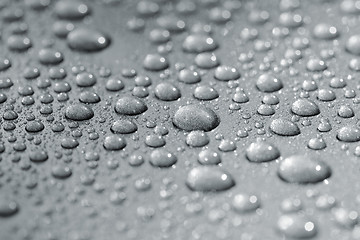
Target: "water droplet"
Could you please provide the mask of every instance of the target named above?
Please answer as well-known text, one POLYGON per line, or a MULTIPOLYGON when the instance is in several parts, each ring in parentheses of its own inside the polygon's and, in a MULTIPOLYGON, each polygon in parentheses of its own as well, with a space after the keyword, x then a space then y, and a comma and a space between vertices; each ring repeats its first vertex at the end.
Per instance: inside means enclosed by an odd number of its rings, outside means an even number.
POLYGON ((224 81, 236 80, 236 79, 240 78, 240 74, 237 69, 232 67, 223 65, 216 68, 214 76, 217 80, 224 81))
POLYGON ((210 53, 204 52, 206 53, 199 53, 195 58, 195 64, 200 68, 206 69, 210 69, 216 67, 220 64, 220 62, 217 57, 214 53, 210 53))
POLYGON ((316 103, 310 100, 306 99, 297 99, 292 105, 291 109, 293 113, 297 115, 302 116, 308 117, 318 115, 320 112, 320 110, 316 103))
POLYGON ((153 166, 163 168, 171 167, 173 165, 177 162, 177 157, 173 154, 172 153, 162 149, 157 149, 153 151, 152 151, 150 155, 150 162, 153 166))
POLYGON ((64 165, 56 165, 52 167, 51 172, 54 177, 60 179, 65 179, 71 176, 72 175, 72 171, 68 166, 64 165))
POLYGON ((69 119, 77 121, 89 120, 90 119, 94 116, 94 113, 92 109, 86 105, 82 104, 75 104, 67 107, 65 111, 65 116, 69 119))
POLYGON ((184 51, 191 53, 198 53, 207 52, 215 50, 218 46, 217 42, 211 37, 207 35, 203 34, 193 34, 186 37, 183 43, 183 47, 184 51))
POLYGON ((263 74, 259 76, 256 82, 256 86, 259 91, 263 92, 267 92, 269 93, 273 92, 278 91, 282 88, 283 88, 283 85, 281 80, 269 74, 263 74))
POLYGON ((118 114, 129 115, 138 115, 144 112, 148 109, 146 104, 142 100, 135 97, 125 96, 119 99, 118 99, 115 105, 115 110, 118 114))
POLYGON ((339 35, 339 33, 336 27, 332 25, 325 23, 319 23, 314 27, 313 32, 314 37, 318 38, 319 39, 330 40, 338 37, 339 35))
POLYGON ((175 113, 173 120, 174 125, 179 128, 187 131, 200 130, 209 131, 215 128, 219 125, 220 121, 218 116, 212 109, 205 107, 201 105, 188 105, 179 108, 175 113))
POLYGON ((166 57, 162 56, 158 54, 147 54, 143 62, 143 64, 144 68, 150 71, 160 71, 165 69, 169 67, 169 62, 166 57))
POLYGON ((240 193, 235 195, 232 202, 232 206, 235 211, 241 213, 247 213, 252 212, 259 208, 260 206, 260 200, 256 195, 252 195, 243 193, 240 193))
POLYGON ((206 145, 210 142, 210 140, 208 136, 205 132, 197 130, 198 131, 192 131, 187 135, 186 140, 186 144, 192 147, 202 147, 206 145))
POLYGON ((179 72, 178 77, 179 81, 188 84, 194 84, 200 82, 201 80, 200 74, 196 71, 195 71, 188 69, 184 69, 179 72))
POLYGON ((180 98, 181 96, 180 90, 177 87, 170 83, 161 83, 157 85, 154 90, 155 94, 155 96, 159 99, 163 101, 174 101, 180 98))
POLYGON ((201 151, 198 156, 198 160, 200 164, 205 165, 216 165, 220 163, 221 163, 221 159, 220 155, 216 152, 210 149, 206 149, 206 150, 201 151))
POLYGON ((84 28, 76 28, 76 29, 70 32, 67 36, 67 42, 70 48, 74 49, 72 50, 87 52, 99 51, 109 46, 110 42, 110 38, 106 35, 98 31, 92 29, 84 28))
POLYGON ((67 0, 65 1, 60 1, 56 3, 54 7, 54 11, 58 18, 72 20, 81 19, 90 14, 90 9, 86 4, 79 1, 73 1, 67 0))
POLYGON ((352 54, 356 55, 360 55, 360 35, 352 35, 346 42, 345 49, 352 54))
POLYGON ((126 147, 126 143, 125 139, 119 136, 114 135, 110 135, 105 137, 103 145, 106 150, 117 151, 115 150, 120 150, 126 147))
POLYGON ((19 211, 19 206, 16 201, 5 199, 3 196, 0 200, 0 217, 9 217, 15 214, 19 211))
POLYGON ((314 159, 305 155, 293 155, 286 158, 280 162, 278 170, 278 174, 281 179, 287 182, 292 183, 304 184, 321 182, 331 176, 331 169, 328 164, 320 160, 314 159))
POLYGON ((288 120, 281 118, 280 118, 272 120, 270 126, 270 130, 277 134, 277 135, 284 136, 294 136, 300 134, 300 130, 298 126, 294 123, 288 120))
POLYGON ((250 144, 248 148, 246 150, 246 156, 249 161, 258 163, 272 161, 280 157, 280 153, 277 147, 269 143, 267 143, 263 141, 258 141, 250 144))
POLYGON ((345 126, 339 129, 337 133, 337 139, 341 141, 348 142, 355 142, 360 141, 360 130, 357 126, 353 125, 349 125, 351 126, 345 126))
POLYGON ((211 166, 203 166, 199 167, 195 167, 189 171, 186 181, 186 184, 191 190, 196 191, 201 191, 205 192, 212 191, 223 191, 232 188, 235 184, 233 177, 228 172, 223 169, 219 167, 211 166))
POLYGON ((197 87, 196 87, 193 94, 195 98, 201 100, 205 101, 209 101, 215 99, 219 97, 219 93, 215 89, 210 86, 206 85, 201 85, 197 87))
POLYGON ((136 124, 130 120, 124 119, 120 120, 118 120, 114 122, 111 126, 111 130, 113 133, 126 134, 134 133, 138 129, 136 124))
POLYGON ((312 238, 316 236, 318 231, 315 223, 312 219, 305 215, 295 214, 285 214, 287 215, 283 215, 278 219, 277 224, 278 229, 285 237, 292 238, 302 239, 305 238, 312 238))
POLYGON ((96 84, 97 79, 96 78, 92 73, 84 72, 82 72, 77 75, 75 79, 76 83, 79 87, 90 87, 96 84))

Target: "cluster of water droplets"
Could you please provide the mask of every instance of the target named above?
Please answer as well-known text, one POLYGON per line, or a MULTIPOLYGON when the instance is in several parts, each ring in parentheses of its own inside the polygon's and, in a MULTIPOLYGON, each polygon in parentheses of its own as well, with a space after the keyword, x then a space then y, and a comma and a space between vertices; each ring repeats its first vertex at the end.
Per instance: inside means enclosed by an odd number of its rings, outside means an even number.
POLYGON ((359 240, 358 212, 352 206, 358 206, 360 198, 347 180, 347 171, 354 182, 360 153, 359 103, 357 78, 360 70, 360 35, 356 32, 360 10, 359 1, 350 0, 307 3, 297 0, 284 0, 268 3, 232 0, 181 0, 177 1, 155 0, 126 1, 110 0, 85 1, 73 0, 0 1, 0 17, 4 28, 0 35, 0 126, 0 220, 3 224, 0 231, 17 239, 98 239, 106 231, 111 239, 141 239, 154 233, 154 240, 178 236, 182 239, 255 239, 269 234, 271 238, 298 239, 309 238, 330 239, 346 234, 359 240), (22 223, 27 213, 37 219, 22 223), (317 8, 321 8, 323 18, 318 17, 317 8))

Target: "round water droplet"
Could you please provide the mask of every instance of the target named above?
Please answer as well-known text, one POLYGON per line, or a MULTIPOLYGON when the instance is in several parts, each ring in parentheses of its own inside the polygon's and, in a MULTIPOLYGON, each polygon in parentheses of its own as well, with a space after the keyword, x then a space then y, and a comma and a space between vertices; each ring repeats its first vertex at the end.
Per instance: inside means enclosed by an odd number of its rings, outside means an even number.
POLYGON ((221 159, 220 155, 216 152, 212 150, 208 149, 201 151, 198 156, 198 160, 200 164, 205 165, 216 165, 220 163, 221 163, 221 159))
POLYGON ((223 152, 228 152, 236 150, 237 147, 235 142, 232 141, 228 139, 223 139, 222 141, 221 139, 220 145, 219 143, 218 149, 223 152))
POLYGON ((35 121, 31 121, 26 124, 25 130, 29 132, 39 132, 43 130, 44 128, 44 126, 40 121, 36 120, 35 121))
MULTIPOLYGON (((106 82, 105 87, 108 91, 119 91, 123 89, 124 89, 125 86, 122 80, 117 78, 112 78, 110 79, 106 82)), ((136 78, 135 81, 136 83, 136 78)))
POLYGON ((173 120, 174 125, 179 128, 187 131, 200 130, 209 131, 217 127, 220 123, 220 119, 216 113, 212 109, 205 107, 201 105, 188 105, 179 108, 175 113, 173 120))
POLYGON ((278 170, 278 174, 281 179, 287 182, 292 183, 304 184, 320 182, 330 177, 332 172, 330 166, 321 160, 313 159, 305 155, 293 155, 288 157, 280 162, 278 170))
POLYGON ((258 163, 272 161, 280 157, 280 153, 278 149, 278 148, 271 144, 263 141, 256 141, 258 142, 251 143, 249 147, 246 150, 246 156, 249 161, 258 163))
POLYGON ((31 39, 26 36, 22 35, 11 35, 7 40, 7 45, 9 49, 9 50, 17 52, 22 52, 27 50, 32 47, 32 43, 31 39))
POLYGON ((193 94, 195 98, 201 100, 205 101, 209 101, 215 99, 219 97, 219 93, 215 89, 210 86, 206 85, 201 85, 197 87, 196 87, 193 94))
POLYGON ((198 53, 207 52, 215 50, 218 46, 217 42, 214 39, 207 35, 203 34, 193 34, 186 37, 183 43, 183 47, 184 51, 192 53, 198 53))
POLYGON ((164 57, 158 54, 147 54, 143 62, 143 65, 145 69, 152 71, 160 71, 165 69, 169 67, 169 62, 166 57, 164 57))
POLYGON ((52 167, 51 172, 54 177, 60 179, 65 179, 71 176, 72 175, 72 171, 68 166, 62 165, 56 165, 52 167))
POLYGON ((315 58, 311 58, 313 59, 309 59, 306 65, 307 70, 311 71, 312 72, 323 71, 327 69, 327 65, 326 64, 323 60, 315 58))
POLYGON ((48 155, 47 152, 40 150, 34 150, 29 153, 29 157, 30 161, 34 162, 35 163, 40 163, 46 161, 48 159, 48 155))
POLYGON ((186 144, 192 147, 202 147, 206 145, 210 142, 210 140, 206 133, 202 131, 196 130, 198 131, 192 131, 187 135, 186 140, 186 144))
POLYGON ((247 213, 252 212, 259 208, 260 206, 260 202, 259 198, 255 195, 251 195, 243 193, 241 193, 235 195, 232 202, 232 206, 235 211, 241 213, 247 213))
POLYGON ((291 109, 293 113, 300 116, 304 116, 306 117, 318 115, 320 112, 320 110, 316 103, 310 100, 306 99, 297 99, 292 105, 291 109))
POLYGON ((350 118, 354 116, 355 115, 353 110, 350 106, 342 105, 341 105, 337 112, 338 116, 342 117, 343 118, 350 118))
POLYGON ((224 81, 236 80, 236 79, 240 78, 240 74, 237 69, 229 66, 224 66, 224 65, 216 68, 214 76, 217 80, 224 81))
POLYGON ((40 50, 38 54, 39 62, 45 65, 56 65, 60 63, 64 60, 63 54, 60 52, 54 49, 48 48, 44 48, 40 50))
POLYGON ((15 214, 19 211, 19 206, 16 202, 12 200, 8 200, 3 197, 0 200, 0 217, 9 217, 15 214))
POLYGON ((220 63, 217 57, 214 53, 210 53, 204 52, 206 53, 199 53, 195 58, 195 64, 200 68, 206 69, 210 69, 218 66, 220 63))
POLYGON ((163 149, 157 149, 153 151, 152 151, 150 155, 150 162, 153 166, 163 168, 171 167, 173 165, 177 162, 177 157, 173 154, 163 149))
POLYGON ((317 234, 317 229, 316 225, 313 220, 308 217, 304 215, 297 214, 293 213, 295 214, 289 214, 283 215, 278 219, 277 224, 278 229, 285 237, 290 238, 304 239, 305 238, 312 238, 316 236, 317 234))
POLYGON ((155 96, 159 99, 163 101, 174 101, 180 98, 181 96, 180 90, 177 87, 170 83, 161 83, 157 85, 154 90, 155 94, 155 96))
POLYGON ((281 13, 279 17, 279 23, 285 27, 291 28, 295 28, 299 27, 303 24, 303 20, 302 16, 296 13, 290 12, 283 12, 285 13, 281 13))
POLYGON ((360 35, 352 35, 346 42, 345 49, 352 54, 356 55, 360 55, 360 35))
POLYGON ((146 136, 145 140, 145 144, 150 147, 157 148, 164 146, 166 143, 165 138, 164 140, 163 136, 155 135, 157 134, 154 134, 146 136))
POLYGON ((103 145, 106 150, 117 151, 115 150, 120 150, 126 147, 126 143, 125 139, 119 136, 115 135, 110 135, 112 136, 107 136, 105 137, 103 145))
POLYGON ((341 141, 348 142, 355 142, 360 141, 360 130, 357 126, 353 125, 349 125, 351 126, 345 126, 340 128, 337 133, 337 139, 341 141))
POLYGON ((269 74, 263 74, 259 76, 256 82, 256 88, 262 92, 269 92, 269 93, 273 92, 278 91, 282 88, 283 88, 283 85, 281 80, 269 74))
POLYGON ((134 133, 136 130, 137 132, 137 125, 133 122, 131 120, 123 119, 122 120, 118 120, 114 122, 111 126, 111 131, 114 133, 127 134, 134 133))
POLYGON ((189 171, 186 181, 186 184, 191 190, 196 191, 201 191, 205 192, 210 191, 223 191, 232 188, 235 184, 233 177, 228 172, 223 169, 219 167, 211 166, 203 166, 199 167, 196 167, 189 171))
POLYGON ((347 229, 351 229, 358 223, 359 219, 359 217, 358 212, 349 210, 344 208, 336 208, 332 210, 332 213, 335 219, 335 221, 339 226, 344 228, 347 229))
POLYGON ((282 118, 278 118, 273 120, 270 125, 270 130, 278 135, 283 136, 294 136, 300 134, 300 130, 298 126, 294 123, 288 120, 282 118))
POLYGON ((330 40, 338 37, 339 35, 339 33, 336 27, 329 24, 323 23, 319 23, 321 24, 318 24, 314 27, 313 32, 314 37, 319 39, 330 40))
POLYGON ((336 95, 335 94, 332 90, 324 89, 319 89, 318 92, 317 98, 322 101, 332 101, 336 99, 336 95))
POLYGON ((179 72, 178 77, 179 81, 188 84, 194 84, 200 82, 201 80, 200 74, 196 71, 188 69, 184 69, 179 72))
POLYGON ((90 14, 90 9, 86 4, 76 0, 65 0, 63 1, 59 1, 55 4, 54 9, 54 11, 58 18, 67 19, 72 20, 81 19, 90 14))
POLYGON ((136 115, 140 114, 144 112, 148 109, 146 104, 145 103, 145 102, 140 99, 135 97, 125 96, 119 99, 118 99, 115 105, 115 110, 118 114, 129 115, 136 115))
POLYGON ((96 84, 97 79, 96 78, 92 73, 84 72, 82 72, 77 75, 75 79, 76 83, 79 87, 90 87, 96 84))
POLYGON ((65 111, 65 116, 69 119, 77 121, 89 120, 90 119, 94 116, 94 113, 92 109, 86 105, 82 104, 75 104, 67 107, 65 111))
POLYGON ((311 149, 316 150, 321 150, 326 148, 326 144, 324 140, 321 137, 318 137, 310 139, 307 146, 311 149))
POLYGON ((76 28, 76 29, 70 32, 67 36, 67 42, 68 44, 73 50, 86 52, 99 51, 109 46, 110 42, 110 38, 106 35, 98 31, 86 28, 76 28))
POLYGON ((81 92, 79 97, 79 101, 83 103, 88 103, 88 104, 92 103, 96 103, 100 102, 100 98, 98 94, 94 93, 95 92, 83 91, 85 92, 81 92))
POLYGON ((278 97, 275 95, 271 94, 269 95, 265 95, 262 100, 263 103, 266 104, 271 105, 275 105, 279 103, 280 101, 278 97))

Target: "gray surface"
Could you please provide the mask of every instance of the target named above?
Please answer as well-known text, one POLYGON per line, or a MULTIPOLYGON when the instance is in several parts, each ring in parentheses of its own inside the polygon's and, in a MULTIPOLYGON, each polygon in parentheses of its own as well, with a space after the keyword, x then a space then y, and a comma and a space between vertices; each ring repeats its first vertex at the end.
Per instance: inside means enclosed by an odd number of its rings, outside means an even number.
MULTIPOLYGON (((28 36, 33 40, 33 47, 23 53, 15 53, 8 50, 6 42, 11 24, 1 21, 2 39, 0 46, 0 57, 8 57, 12 62, 11 68, 0 73, 0 78, 11 77, 15 85, 7 90, 0 90, 8 96, 8 100, 0 106, 1 116, 12 99, 20 117, 14 121, 16 129, 12 131, 2 131, 2 141, 7 149, 1 154, 0 197, 13 199, 19 204, 19 212, 10 217, 0 218, 0 239, 204 239, 289 239, 276 231, 276 221, 282 213, 279 209, 281 201, 290 197, 297 197, 303 201, 303 210, 316 221, 318 232, 316 239, 356 239, 360 237, 358 226, 347 229, 338 225, 331 210, 321 211, 315 207, 316 195, 329 194, 336 198, 338 207, 358 211, 359 171, 359 159, 353 154, 357 143, 344 143, 336 139, 336 131, 345 125, 358 124, 359 107, 353 100, 344 97, 344 89, 333 89, 337 97, 333 102, 321 102, 316 99, 317 91, 309 92, 310 98, 320 107, 320 114, 310 118, 302 117, 297 123, 302 133, 293 137, 278 136, 269 130, 270 120, 281 117, 291 120, 291 103, 302 93, 301 86, 302 82, 315 76, 318 87, 329 89, 330 75, 346 79, 347 85, 345 89, 353 89, 358 94, 358 72, 349 70, 348 63, 354 56, 344 50, 345 43, 350 36, 359 32, 358 16, 340 12, 339 1, 301 1, 301 6, 296 11, 306 20, 302 27, 289 30, 290 34, 285 38, 277 38, 271 35, 272 28, 279 26, 278 17, 280 13, 278 1, 245 2, 240 9, 233 12, 231 21, 224 25, 212 24, 207 17, 208 7, 198 5, 196 13, 183 17, 189 30, 195 22, 209 23, 213 28, 213 38, 219 42, 219 48, 215 51, 222 64, 236 67, 242 76, 236 83, 248 93, 250 101, 242 105, 240 110, 230 112, 229 107, 235 88, 230 88, 228 83, 214 80, 214 69, 205 72, 200 83, 191 85, 180 83, 177 79, 176 63, 182 63, 189 68, 193 63, 195 55, 182 52, 182 43, 189 31, 171 34, 173 50, 167 56, 171 64, 168 79, 161 79, 162 73, 143 70, 142 62, 147 54, 157 52, 157 47, 147 40, 149 31, 157 25, 153 17, 146 20, 146 30, 135 33, 127 29, 126 24, 136 13, 136 1, 121 1, 117 4, 105 4, 101 1, 87 1, 93 12, 82 21, 75 21, 76 26, 87 25, 111 35, 111 45, 102 51, 94 53, 78 53, 68 48, 66 41, 53 37, 52 24, 57 20, 52 11, 53 4, 41 12, 32 11, 21 1, 8 1, 10 7, 19 6, 25 10, 24 20, 29 24, 28 36), (207 147, 220 153, 222 160, 221 166, 229 172, 237 184, 227 191, 204 193, 191 191, 185 184, 188 171, 198 165, 197 156, 201 149, 188 147, 185 142, 186 132, 174 127, 171 120, 177 108, 188 103, 199 103, 192 95, 196 85, 210 82, 220 95, 218 99, 202 103, 220 115, 221 123, 213 131, 207 132, 210 142, 207 147), (37 54, 47 41, 52 43, 64 56, 64 61, 60 65, 69 73, 65 80, 70 83, 72 89, 66 102, 58 102, 51 86, 48 90, 54 97, 52 117, 65 125, 65 131, 58 133, 51 131, 52 124, 39 111, 40 102, 38 96, 45 92, 36 88, 36 80, 26 80, 23 76, 23 69, 28 66, 39 67, 41 74, 40 78, 47 78, 49 67, 38 63, 37 54), (130 117, 138 126, 138 132, 124 136, 127 142, 125 149, 120 151, 106 151, 103 146, 104 137, 111 134, 110 127, 115 120, 123 118, 114 111, 115 101, 122 96, 131 94, 134 84, 134 78, 120 77, 123 68, 135 68, 138 75, 148 75, 152 80, 152 85, 148 88, 150 95, 144 99, 149 109, 141 115, 130 117), (76 86, 71 67, 82 65, 97 76, 97 84, 89 89, 101 96, 101 102, 90 105, 96 115, 91 119, 80 123, 76 129, 82 132, 78 147, 72 150, 64 150, 59 143, 62 138, 70 135, 74 130, 69 127, 72 121, 64 117, 65 107, 77 102, 79 94, 84 89, 76 86), (280 160, 294 154, 305 154, 325 161, 332 169, 332 176, 324 182, 305 185, 290 184, 283 181, 276 175, 280 160), (256 110, 265 94, 255 89, 255 81, 262 72, 259 67, 270 55, 274 59, 269 70, 282 80, 284 87, 281 91, 273 93, 281 99, 273 116, 265 117, 257 114, 256 110), (153 133, 153 129, 146 126, 150 121, 169 129, 164 148, 177 156, 177 163, 171 168, 155 168, 148 162, 152 149, 144 144, 145 137, 153 133), (281 157, 275 161, 258 164, 249 162, 245 157, 245 148, 260 137, 280 149, 281 157), (247 69, 238 60, 239 54, 253 51, 253 41, 242 42, 239 35, 244 27, 256 28, 259 32, 259 39, 271 41, 273 49, 267 52, 254 52, 253 69, 247 69), (289 68, 279 66, 285 51, 295 36, 304 36, 310 40, 310 47, 302 51, 303 57, 289 68), (245 214, 237 213, 231 209, 232 197, 238 193, 256 194, 261 201, 261 208, 254 212, 245 214), (178 101, 166 102, 154 98, 154 86, 163 81, 173 82, 180 90, 182 95, 178 101), (321 49, 333 49, 336 57, 325 61, 328 65, 327 71, 314 73, 306 70, 306 63, 311 56, 320 56, 321 49), (340 36, 333 41, 315 40, 311 35, 312 27, 321 22, 332 24, 339 30, 340 36), (321 118, 328 118, 334 130, 321 134, 327 146, 324 150, 317 151, 307 148, 307 142, 318 134, 317 128, 321 118), (111 68, 112 76, 119 76, 125 85, 124 89, 118 92, 110 92, 105 89, 107 79, 99 76, 99 67, 111 68), (264 25, 252 25, 247 19, 247 14, 254 8, 268 10, 271 19, 264 25), (33 85, 35 104, 23 107, 17 89, 24 84, 33 85), (40 133, 27 133, 25 129, 26 117, 30 112, 46 126, 40 133), (63 180, 55 179, 51 173, 51 167, 62 162, 71 168, 72 176, 63 180), (29 161, 29 152, 33 149, 44 149, 49 155, 48 161, 36 164, 29 161), (220 152, 217 134, 236 142, 237 150, 229 152, 220 152), (347 119, 337 116, 337 109, 344 104, 353 107, 356 116, 347 119), (142 192, 135 189, 134 181, 142 177, 148 177, 151 181, 151 189, 142 192), (128 163, 129 156, 135 152, 144 155, 145 163, 138 167, 131 167, 128 163), (85 154, 91 151, 99 153, 98 166, 93 169, 85 159, 85 154), (124 192, 127 199, 120 204, 111 203, 110 195, 114 192, 124 192), (14 143, 9 142, 10 136, 16 136, 16 142, 25 142, 27 149, 21 152, 12 150, 14 143), (95 181, 90 187, 81 183, 81 178, 91 175, 95 176, 95 181), (235 132, 245 128, 252 128, 247 138, 238 138, 235 132), (202 209, 198 214, 190 213, 185 209, 196 203, 202 209), (93 128, 100 135, 98 140, 90 140, 87 130, 93 128), (112 170, 106 165, 109 160, 119 161, 119 167, 112 170), (255 123, 263 123, 265 135, 258 135, 255 123), (30 178, 34 178, 37 184, 33 189, 25 187, 30 178), (42 140, 39 146, 28 140, 28 135, 42 140), (97 184, 104 186, 104 191, 98 194, 95 190, 97 184), (147 218, 140 213, 144 208, 152 217, 147 218), (30 163, 29 171, 21 168, 23 163, 30 163), (302 126, 302 121, 311 121, 309 126, 302 126), (11 160, 16 156, 20 157, 19 163, 11 160)), ((172 3, 160 3, 162 12, 172 11, 172 3)), ((52 84, 64 80, 51 80, 52 84)), ((7 6, 0 13, 6 12, 7 6)))

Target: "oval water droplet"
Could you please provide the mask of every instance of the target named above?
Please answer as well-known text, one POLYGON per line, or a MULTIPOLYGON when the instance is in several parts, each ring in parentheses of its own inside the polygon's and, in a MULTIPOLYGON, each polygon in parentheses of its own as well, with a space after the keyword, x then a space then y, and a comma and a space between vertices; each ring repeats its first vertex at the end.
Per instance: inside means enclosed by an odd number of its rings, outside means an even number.
POLYGON ((116 104, 115 105, 115 110, 118 114, 129 115, 138 115, 144 112, 148 109, 146 104, 145 103, 145 102, 138 98, 129 96, 124 96, 117 100, 116 104))
POLYGON ((258 142, 251 143, 247 149, 246 150, 246 156, 249 161, 258 163, 272 161, 280 157, 280 152, 277 147, 269 143, 262 141, 256 141, 258 142))
POLYGON ((223 191, 232 188, 235 184, 233 177, 228 172, 223 169, 219 167, 211 166, 203 166, 199 167, 195 167, 189 171, 186 181, 186 185, 191 189, 189 190, 206 192, 211 191, 223 191))
POLYGON ((310 100, 306 99, 298 99, 293 103, 291 108, 292 112, 296 114, 296 115, 303 116, 307 117, 312 116, 318 115, 320 112, 320 110, 317 104, 314 102, 310 100))
POLYGON ((304 184, 313 183, 317 183, 322 181, 330 177, 332 172, 330 166, 326 163, 320 160, 316 159, 312 159, 311 157, 304 155, 293 155, 286 158, 280 162, 278 170, 278 174, 280 178, 286 182, 293 183, 304 184))
POLYGON ((92 29, 84 28, 76 28, 76 29, 70 32, 67 36, 67 42, 70 48, 77 51, 88 52, 99 51, 103 49, 104 49, 110 45, 110 38, 106 35, 98 31, 92 29))
POLYGON ((94 113, 92 109, 86 105, 82 104, 75 104, 67 107, 65 111, 65 116, 69 119, 77 121, 89 120, 90 119, 94 116, 94 113))
POLYGON ((300 134, 300 130, 298 126, 294 123, 286 119, 280 118, 272 120, 272 121, 270 125, 270 130, 278 135, 283 136, 294 136, 300 134))
POLYGON ((220 123, 220 119, 216 113, 212 109, 205 107, 201 105, 188 105, 179 108, 175 113, 173 120, 174 125, 179 128, 187 131, 200 130, 209 131, 217 127, 220 123))

